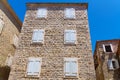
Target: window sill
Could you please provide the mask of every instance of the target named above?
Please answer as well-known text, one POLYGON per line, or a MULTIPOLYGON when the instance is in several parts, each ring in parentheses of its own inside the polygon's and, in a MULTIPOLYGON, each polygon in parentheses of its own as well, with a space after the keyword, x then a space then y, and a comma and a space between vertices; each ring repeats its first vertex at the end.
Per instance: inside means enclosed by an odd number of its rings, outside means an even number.
POLYGON ((65 76, 64 79, 78 79, 78 76, 65 76))
POLYGON ((36 75, 25 75, 25 78, 34 78, 39 79, 40 76, 36 75))
POLYGON ((64 45, 71 45, 75 46, 76 45, 76 41, 75 43, 69 42, 64 42, 64 45))
POLYGON ((77 18, 70 18, 64 17, 64 20, 75 20, 77 18))
POLYGON ((31 42, 31 45, 43 45, 45 43, 41 42, 31 42))

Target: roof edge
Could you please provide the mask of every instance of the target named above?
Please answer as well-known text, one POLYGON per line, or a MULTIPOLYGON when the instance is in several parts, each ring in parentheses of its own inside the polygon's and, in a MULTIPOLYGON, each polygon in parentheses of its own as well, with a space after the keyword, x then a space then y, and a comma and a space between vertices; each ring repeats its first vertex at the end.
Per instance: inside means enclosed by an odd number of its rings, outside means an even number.
MULTIPOLYGON (((21 27, 18 29, 22 29, 21 28, 22 26, 22 22, 20 20, 13 10, 9 4, 7 0, 1 0, 1 1, 6 8, 14 18, 19 25, 20 27, 21 25, 21 27)), ((20 30, 19 30, 19 31, 20 31, 20 30)))

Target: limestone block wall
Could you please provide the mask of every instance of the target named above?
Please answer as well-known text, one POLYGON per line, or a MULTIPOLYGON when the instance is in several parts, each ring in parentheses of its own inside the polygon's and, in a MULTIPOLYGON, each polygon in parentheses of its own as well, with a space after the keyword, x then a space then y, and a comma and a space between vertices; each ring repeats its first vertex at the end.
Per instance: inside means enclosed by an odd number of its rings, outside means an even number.
POLYGON ((64 19, 64 10, 67 6, 68 8, 67 4, 65 4, 66 6, 58 6, 46 7, 48 11, 46 19, 40 19, 36 18, 37 8, 42 6, 33 7, 35 6, 28 6, 28 10, 26 12, 25 18, 22 29, 19 39, 20 41, 19 46, 16 51, 14 58, 14 60, 11 71, 10 75, 9 80, 95 80, 95 72, 94 67, 92 54, 91 49, 91 45, 89 29, 88 22, 87 9, 84 5, 78 6, 68 6, 75 8, 76 18, 77 19, 64 19), (38 57, 42 58, 42 62, 41 69, 40 77, 36 78, 32 77, 27 77, 26 75, 26 71, 29 57, 38 57), (76 78, 68 78, 64 77, 64 58, 78 58, 78 77, 76 78), (64 30, 66 30, 69 29, 76 30, 77 32, 77 44, 73 45, 65 45, 64 42, 64 30), (44 40, 44 44, 32 44, 32 34, 34 29, 44 29, 45 31, 44 40))

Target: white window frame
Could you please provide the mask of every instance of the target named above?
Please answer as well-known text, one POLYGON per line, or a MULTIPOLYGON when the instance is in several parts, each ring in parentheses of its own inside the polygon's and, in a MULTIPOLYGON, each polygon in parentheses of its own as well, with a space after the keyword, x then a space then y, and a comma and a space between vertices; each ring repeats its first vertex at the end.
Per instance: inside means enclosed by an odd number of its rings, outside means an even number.
POLYGON ((114 52, 112 44, 103 44, 103 49, 105 53, 112 53, 110 52, 106 52, 106 50, 105 46, 110 45, 112 52, 114 52))
POLYGON ((75 19, 76 17, 75 8, 65 8, 64 11, 64 18, 67 19, 75 19), (73 10, 74 11, 72 17, 70 16, 72 15, 67 15, 67 10, 73 10))
POLYGON ((65 30, 64 33, 64 44, 76 44, 77 42, 77 37, 76 30, 65 30), (75 41, 73 42, 69 40, 69 41, 66 40, 66 36, 67 38, 66 34, 70 34, 66 32, 70 32, 68 31, 76 33, 75 34, 75 41))
POLYGON ((37 18, 47 18, 47 12, 48 14, 47 8, 38 8, 37 11, 37 18), (39 11, 42 10, 46 10, 45 14, 41 14, 41 16, 39 11))
POLYGON ((119 68, 120 67, 117 59, 112 59, 107 61, 108 63, 108 69, 110 70, 114 70, 119 68), (115 66, 118 68, 114 68, 113 65, 112 61, 115 61, 115 66))
POLYGON ((1 35, 4 25, 4 24, 3 20, 0 19, 0 33, 1 35))
POLYGON ((64 77, 78 77, 78 58, 64 58, 64 77), (76 68, 77 72, 76 71, 76 75, 77 76, 73 75, 74 74, 70 72, 69 76, 67 73, 66 75, 66 62, 74 62, 72 61, 76 62, 76 66, 77 64, 76 68))
MULTIPOLYGON (((32 39, 32 43, 39 43, 43 44, 44 42, 45 30, 43 29, 35 29, 33 30, 32 39), (42 42, 40 39, 40 41, 38 40, 34 40, 34 37, 35 33, 33 32, 38 31, 39 31, 43 32, 43 36, 42 34, 43 38, 42 42)), ((37 35, 38 35, 38 34, 37 33, 37 35)))
POLYGON ((41 72, 42 59, 43 58, 38 57, 38 58, 33 57, 29 57, 28 60, 26 72, 26 76, 29 77, 39 77, 41 72), (35 62, 36 60, 39 61, 40 61, 39 69, 38 74, 34 74, 34 72, 31 73, 33 74, 28 74, 29 70, 28 71, 29 67, 29 62, 31 61, 35 62))

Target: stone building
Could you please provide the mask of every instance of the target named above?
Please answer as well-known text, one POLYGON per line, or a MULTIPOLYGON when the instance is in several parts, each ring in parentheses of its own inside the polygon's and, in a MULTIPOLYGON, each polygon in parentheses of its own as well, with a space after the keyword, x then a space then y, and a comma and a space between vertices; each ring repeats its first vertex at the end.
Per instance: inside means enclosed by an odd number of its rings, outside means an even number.
POLYGON ((91 49, 90 33, 89 32, 88 19, 87 12, 88 4, 86 3, 27 3, 27 9, 24 21, 19 39, 19 45, 16 51, 12 67, 10 74, 9 80, 95 80, 95 73, 93 59, 91 49))
POLYGON ((19 38, 17 38, 19 35, 22 24, 21 22, 15 14, 12 9, 9 5, 7 1, 8 0, 0 0, 0 80, 7 80, 8 74, 9 76, 10 67, 12 63, 12 59, 14 55, 17 44, 17 39, 19 38))
POLYGON ((105 40, 103 41, 97 41, 96 46, 96 48, 94 54, 94 59, 96 74, 96 80, 120 80, 120 67, 119 69, 120 65, 120 40, 105 40))

